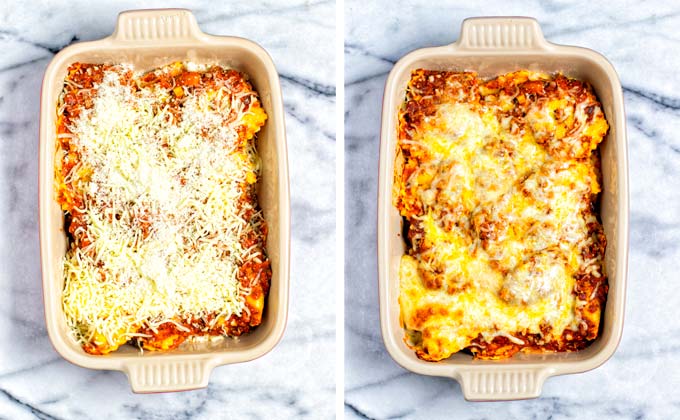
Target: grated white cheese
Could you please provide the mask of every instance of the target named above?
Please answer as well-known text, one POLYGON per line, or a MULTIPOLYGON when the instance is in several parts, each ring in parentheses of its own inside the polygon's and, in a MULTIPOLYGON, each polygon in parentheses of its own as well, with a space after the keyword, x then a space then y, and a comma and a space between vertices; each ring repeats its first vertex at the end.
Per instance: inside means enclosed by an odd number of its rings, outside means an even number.
POLYGON ((63 303, 68 321, 80 342, 101 341, 102 335, 111 346, 137 335, 138 328, 145 326, 154 330, 165 323, 198 318, 218 314, 225 318, 246 312, 245 298, 251 290, 241 287, 237 278, 239 266, 249 259, 263 257, 256 247, 243 249, 240 239, 254 227, 244 214, 255 209, 242 199, 247 177, 257 174, 259 163, 253 144, 239 137, 237 130, 247 112, 246 100, 255 101, 254 92, 232 95, 225 87, 214 91, 196 89, 194 94, 185 95, 180 121, 176 121, 165 102, 169 95, 155 85, 137 91, 122 82, 120 68, 106 71, 102 83, 98 85, 93 107, 82 112, 69 128, 73 134, 71 142, 81 152, 81 163, 66 178, 82 191, 85 200, 83 212, 89 228, 81 230, 91 244, 83 249, 72 246, 64 260, 65 285, 63 303), (84 174, 80 168, 91 168, 91 175, 84 174))

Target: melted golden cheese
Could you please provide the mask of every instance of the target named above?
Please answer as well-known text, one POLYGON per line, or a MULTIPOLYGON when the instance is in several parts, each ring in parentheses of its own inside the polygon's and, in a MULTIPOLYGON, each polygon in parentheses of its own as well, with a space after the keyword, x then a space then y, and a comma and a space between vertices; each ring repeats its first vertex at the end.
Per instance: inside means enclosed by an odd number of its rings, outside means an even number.
MULTIPOLYGON (((526 349, 561 340, 563 334, 582 331, 586 300, 576 296, 576 278, 585 273, 596 273, 602 280, 602 255, 585 259, 598 235, 593 232, 592 200, 600 190, 595 158, 590 156, 607 131, 607 123, 592 91, 552 89, 548 75, 525 72, 505 75, 493 81, 470 87, 472 93, 464 95, 461 74, 415 70, 405 108, 401 115, 400 152, 406 162, 396 172, 395 204, 408 223, 411 248, 400 264, 400 300, 402 322, 408 333, 408 341, 425 360, 440 360, 469 347, 473 352, 495 341, 526 349), (432 85, 433 100, 422 80, 432 85)), ((503 357, 498 352, 487 357, 503 357)))

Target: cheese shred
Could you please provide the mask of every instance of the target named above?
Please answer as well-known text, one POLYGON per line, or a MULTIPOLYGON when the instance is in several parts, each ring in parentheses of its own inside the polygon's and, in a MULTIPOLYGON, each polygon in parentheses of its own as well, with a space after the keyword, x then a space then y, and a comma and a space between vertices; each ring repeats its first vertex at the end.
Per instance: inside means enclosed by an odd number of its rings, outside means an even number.
POLYGON ((256 94, 240 73, 214 66, 194 71, 180 62, 144 74, 125 66, 77 64, 71 67, 60 101, 58 136, 57 198, 65 212, 71 241, 63 263, 64 288, 62 305, 75 339, 91 354, 109 353, 130 340, 138 340, 146 349, 166 350, 177 346, 191 335, 238 335, 260 322, 262 305, 254 311, 248 301, 262 301, 267 290, 270 270, 264 249, 266 226, 256 198, 255 189, 261 166, 253 137, 267 119, 256 94))

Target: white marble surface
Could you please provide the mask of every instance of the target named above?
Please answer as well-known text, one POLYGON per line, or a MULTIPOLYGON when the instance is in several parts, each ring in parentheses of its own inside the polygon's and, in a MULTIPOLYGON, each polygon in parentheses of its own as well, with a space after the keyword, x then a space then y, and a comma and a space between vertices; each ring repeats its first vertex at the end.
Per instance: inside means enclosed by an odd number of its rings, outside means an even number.
POLYGON ((346 387, 345 418, 466 419, 671 419, 680 418, 680 295, 677 291, 680 254, 680 125, 680 58, 680 5, 662 1, 599 2, 578 0, 550 1, 489 1, 482 7, 469 2, 447 1, 440 2, 418 1, 398 5, 393 1, 362 2, 347 1, 345 58, 346 98, 346 279, 346 387), (395 61, 412 49, 448 44, 457 39, 462 18, 485 15, 523 15, 537 17, 549 41, 589 47, 605 55, 616 67, 624 87, 630 159, 631 212, 629 278, 624 336, 617 352, 605 365, 591 372, 547 379, 540 399, 507 403, 466 403, 455 380, 420 376, 401 369, 387 354, 380 335, 377 292, 376 241, 376 189, 381 103, 385 77, 395 61))
POLYGON ((43 73, 54 53, 74 41, 99 39, 112 33, 117 13, 125 9, 167 7, 168 1, 33 1, 0 2, 0 166, 2 173, 0 189, 0 269, 0 345, 0 418, 15 419, 209 418, 333 418, 335 385, 334 286, 333 282, 335 231, 335 122, 334 51, 330 47, 334 41, 335 4, 331 1, 245 2, 178 1, 171 6, 193 9, 203 31, 215 34, 236 35, 256 40, 270 52, 281 75, 286 114, 291 184, 292 222, 291 298, 288 326, 282 342, 270 353, 253 362, 216 368, 207 389, 189 392, 153 395, 133 395, 123 373, 82 369, 63 360, 51 346, 45 330, 39 261, 37 195, 39 93, 43 73), (323 295, 331 304, 318 306, 318 297, 323 295))

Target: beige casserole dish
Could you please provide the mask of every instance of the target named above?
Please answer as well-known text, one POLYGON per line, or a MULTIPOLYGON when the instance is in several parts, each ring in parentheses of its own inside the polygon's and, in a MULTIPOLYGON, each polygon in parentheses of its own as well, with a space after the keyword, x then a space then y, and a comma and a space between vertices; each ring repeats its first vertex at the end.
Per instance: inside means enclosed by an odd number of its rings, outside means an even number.
POLYGON ((553 44, 545 41, 538 23, 534 19, 521 17, 470 18, 463 22, 459 40, 451 45, 417 50, 405 56, 396 63, 386 82, 382 116, 380 160, 378 243, 381 328, 387 351, 404 368, 420 374, 455 378, 460 383, 464 397, 469 400, 510 400, 538 397, 546 378, 555 375, 583 372, 601 365, 614 353, 622 335, 627 270, 629 205, 627 148, 622 90, 617 74, 611 64, 600 54, 588 49, 553 44), (482 77, 490 77, 521 69, 552 73, 558 72, 590 82, 602 104, 611 129, 600 147, 603 178, 603 192, 601 196, 601 217, 608 243, 605 258, 610 287, 599 337, 586 349, 571 353, 535 354, 518 354, 506 360, 489 361, 472 359, 470 355, 459 353, 444 361, 435 363, 419 360, 403 341, 404 333, 399 320, 399 262, 406 249, 402 236, 402 219, 392 203, 392 191, 398 123, 398 110, 405 97, 405 90, 412 70, 419 68, 434 70, 475 71, 482 77))
POLYGON ((109 37, 97 41, 74 44, 57 54, 46 70, 42 87, 40 130, 40 164, 39 187, 41 259, 47 329, 54 347, 67 360, 81 366, 96 369, 121 370, 128 375, 133 391, 139 392, 179 391, 207 386, 212 369, 219 365, 242 362, 258 358, 272 349, 281 338, 286 325, 289 282, 289 191, 284 116, 279 78, 273 63, 266 51, 255 43, 241 38, 213 36, 202 33, 191 12, 179 9, 125 11, 119 15, 115 32, 109 37), (262 105, 268 115, 268 121, 259 133, 257 146, 262 162, 262 175, 259 190, 259 199, 269 230, 266 246, 273 273, 262 323, 251 332, 237 339, 227 339, 210 342, 184 343, 179 349, 168 352, 140 352, 131 346, 124 346, 114 353, 102 356, 87 354, 69 335, 61 303, 63 284, 60 266, 67 244, 62 211, 54 199, 55 131, 56 104, 68 66, 76 61, 96 63, 127 63, 142 71, 178 61, 189 61, 201 64, 218 64, 244 71, 260 95, 262 105))

